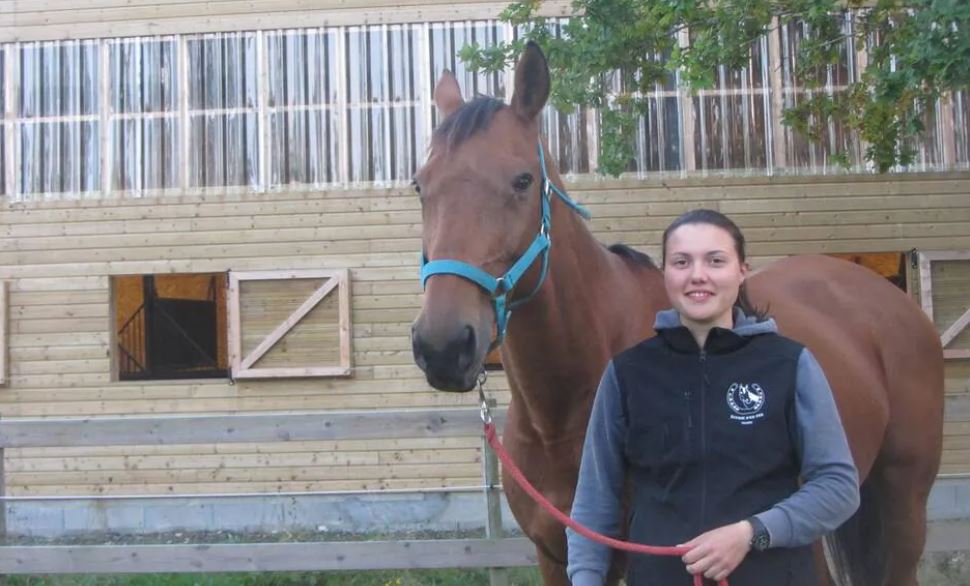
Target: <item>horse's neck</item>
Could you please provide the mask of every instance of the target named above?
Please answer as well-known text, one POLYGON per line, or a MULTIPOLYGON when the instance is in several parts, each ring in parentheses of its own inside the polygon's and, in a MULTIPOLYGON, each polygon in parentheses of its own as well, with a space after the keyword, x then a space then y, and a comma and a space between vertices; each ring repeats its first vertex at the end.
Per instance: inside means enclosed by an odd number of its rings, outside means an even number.
POLYGON ((652 324, 654 312, 664 304, 662 280, 658 271, 644 267, 641 273, 634 274, 624 262, 597 242, 578 216, 570 213, 564 218, 555 218, 560 224, 554 224, 548 277, 535 297, 514 312, 503 356, 515 407, 527 410, 529 419, 540 433, 554 438, 565 428, 585 427, 586 415, 583 406, 588 406, 607 362, 613 354, 646 335, 652 324))

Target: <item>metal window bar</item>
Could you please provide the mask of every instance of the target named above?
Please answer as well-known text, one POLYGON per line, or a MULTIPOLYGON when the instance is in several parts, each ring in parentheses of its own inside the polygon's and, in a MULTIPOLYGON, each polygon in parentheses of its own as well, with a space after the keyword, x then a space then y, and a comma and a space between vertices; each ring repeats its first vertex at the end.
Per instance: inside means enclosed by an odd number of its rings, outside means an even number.
POLYGON ((143 377, 147 372, 147 361, 145 343, 145 307, 143 303, 136 311, 123 325, 118 331, 119 367, 119 379, 124 380, 143 377))

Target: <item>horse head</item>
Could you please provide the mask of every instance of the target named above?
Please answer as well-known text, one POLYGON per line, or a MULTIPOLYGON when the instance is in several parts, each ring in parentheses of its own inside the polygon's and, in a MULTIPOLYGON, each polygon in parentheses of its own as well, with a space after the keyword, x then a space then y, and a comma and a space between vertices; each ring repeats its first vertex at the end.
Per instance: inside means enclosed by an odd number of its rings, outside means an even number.
POLYGON ((414 185, 421 202, 423 226, 423 281, 425 293, 421 311, 412 327, 412 346, 415 363, 425 372, 429 385, 444 391, 471 391, 489 350, 503 339, 510 309, 539 288, 547 266, 550 215, 547 175, 539 146, 540 114, 549 96, 550 79, 547 61, 537 45, 529 43, 516 66, 513 97, 508 105, 493 98, 479 97, 465 103, 455 77, 446 71, 435 87, 434 99, 444 118, 433 134, 427 161, 415 174, 414 185))

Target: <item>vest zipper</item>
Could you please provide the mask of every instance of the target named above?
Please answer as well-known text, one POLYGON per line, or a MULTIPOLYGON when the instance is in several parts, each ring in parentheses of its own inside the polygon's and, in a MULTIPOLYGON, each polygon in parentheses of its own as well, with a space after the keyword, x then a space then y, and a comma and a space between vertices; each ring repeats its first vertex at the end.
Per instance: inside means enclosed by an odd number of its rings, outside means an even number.
POLYGON ((691 396, 692 394, 690 389, 688 389, 683 392, 686 406, 686 411, 687 427, 690 431, 693 427, 692 413, 691 402, 691 396))
POLYGON ((702 482, 701 491, 700 515, 701 531, 706 525, 707 476, 707 441, 706 422, 707 388, 709 384, 706 363, 706 351, 701 349, 699 356, 702 377, 700 405, 701 468, 701 478, 702 482))

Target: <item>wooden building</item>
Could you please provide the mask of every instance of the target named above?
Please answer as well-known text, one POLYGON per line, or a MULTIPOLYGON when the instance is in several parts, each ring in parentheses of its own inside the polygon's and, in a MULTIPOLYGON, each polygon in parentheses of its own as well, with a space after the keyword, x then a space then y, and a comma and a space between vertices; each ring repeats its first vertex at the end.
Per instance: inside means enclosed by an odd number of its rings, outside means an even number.
MULTIPOLYGON (((5 418, 434 408, 474 404, 474 397, 431 391, 412 361, 408 329, 420 306, 418 270, 421 213, 408 185, 437 117, 430 99, 433 83, 445 68, 457 71, 464 91, 506 95, 509 75, 472 75, 455 59, 460 46, 510 38, 516 31, 494 20, 503 3, 417 0, 246 0, 0 0, 0 278, 7 286, 0 416, 5 418)), ((885 175, 841 171, 828 161, 834 148, 847 149, 857 163, 863 146, 837 126, 816 143, 795 136, 780 124, 780 108, 806 93, 792 86, 786 72, 801 31, 794 25, 779 29, 755 48, 748 72, 721 76, 719 86, 694 98, 671 87, 658 87, 629 173, 616 181, 594 176, 596 113, 546 113, 546 133, 572 194, 591 209, 596 234, 656 254, 662 229, 680 212, 704 205, 732 215, 747 233, 755 266, 785 255, 814 252, 844 255, 879 270, 923 302, 947 341, 948 418, 943 474, 970 474, 970 140, 970 96, 953 95, 927 116, 930 130, 914 166, 885 175)), ((400 489, 481 485, 480 437, 467 438, 160 447, 8 450, 5 467, 7 492, 13 495, 142 495, 400 489)), ((829 72, 825 91, 837 91, 864 56, 847 47, 843 64, 829 72)), ((547 2, 551 14, 567 11, 569 2, 547 2)))

